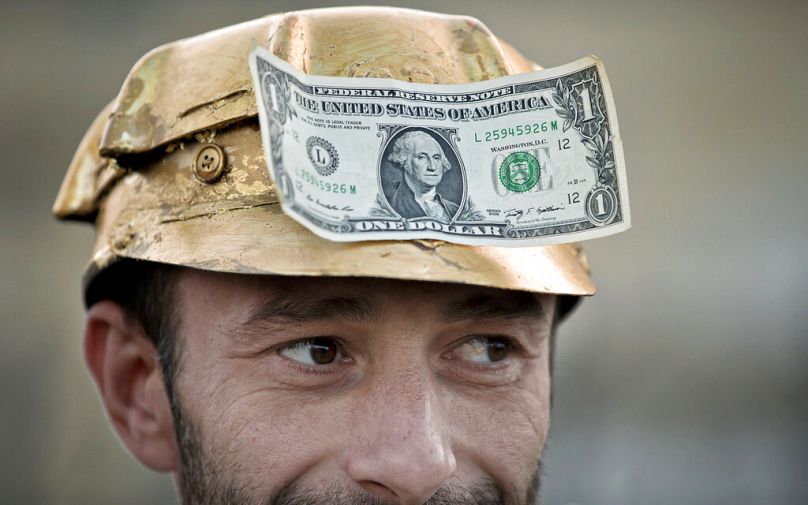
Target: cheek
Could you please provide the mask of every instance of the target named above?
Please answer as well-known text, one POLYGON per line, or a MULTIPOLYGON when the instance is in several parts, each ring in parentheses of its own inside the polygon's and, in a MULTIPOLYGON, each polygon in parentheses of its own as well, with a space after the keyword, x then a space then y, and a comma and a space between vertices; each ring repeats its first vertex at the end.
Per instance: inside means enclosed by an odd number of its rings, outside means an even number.
POLYGON ((204 450, 218 471, 235 485, 253 490, 254 495, 268 496, 314 467, 328 465, 328 455, 338 450, 337 444, 348 436, 339 430, 351 425, 342 416, 346 410, 328 401, 315 401, 282 389, 265 387, 263 378, 258 374, 242 374, 222 381, 197 393, 206 401, 199 403, 193 417, 199 429, 204 450))
POLYGON ((500 482, 519 489, 530 481, 542 452, 549 426, 549 406, 550 380, 545 366, 525 376, 517 383, 502 388, 474 389, 446 392, 449 401, 445 402, 454 429, 458 447, 471 462, 500 482))

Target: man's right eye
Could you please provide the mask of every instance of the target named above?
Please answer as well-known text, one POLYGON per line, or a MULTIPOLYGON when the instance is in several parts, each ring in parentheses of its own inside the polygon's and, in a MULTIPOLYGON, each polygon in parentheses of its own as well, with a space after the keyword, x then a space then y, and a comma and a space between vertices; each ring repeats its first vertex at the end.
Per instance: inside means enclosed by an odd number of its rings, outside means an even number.
POLYGON ((342 358, 339 343, 334 338, 328 337, 315 337, 294 342, 278 349, 278 353, 286 358, 306 366, 328 365, 342 358))

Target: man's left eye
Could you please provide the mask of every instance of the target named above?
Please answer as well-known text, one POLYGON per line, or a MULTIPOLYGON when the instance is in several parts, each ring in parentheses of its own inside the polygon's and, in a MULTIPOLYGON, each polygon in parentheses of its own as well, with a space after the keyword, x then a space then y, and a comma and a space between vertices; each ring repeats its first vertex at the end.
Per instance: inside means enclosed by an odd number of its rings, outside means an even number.
POLYGON ((326 365, 330 364, 339 359, 341 354, 339 345, 334 338, 326 337, 317 337, 294 342, 278 350, 278 353, 291 360, 307 366, 326 365))
POLYGON ((502 361, 510 357, 514 351, 514 347, 510 340, 503 337, 491 336, 475 336, 457 347, 454 352, 462 359, 475 363, 481 364, 494 363, 502 361))

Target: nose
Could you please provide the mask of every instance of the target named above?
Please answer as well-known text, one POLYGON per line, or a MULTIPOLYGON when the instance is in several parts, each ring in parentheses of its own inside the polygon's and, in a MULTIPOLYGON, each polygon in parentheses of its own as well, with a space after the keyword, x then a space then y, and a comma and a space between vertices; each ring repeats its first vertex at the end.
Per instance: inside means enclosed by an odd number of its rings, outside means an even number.
POLYGON ((349 456, 347 472, 352 479, 367 492, 379 498, 402 505, 420 505, 427 501, 456 470, 456 460, 451 449, 448 430, 425 372, 418 371, 401 375, 392 376, 386 385, 373 386, 365 406, 357 411, 354 421, 354 429, 359 442, 349 456))

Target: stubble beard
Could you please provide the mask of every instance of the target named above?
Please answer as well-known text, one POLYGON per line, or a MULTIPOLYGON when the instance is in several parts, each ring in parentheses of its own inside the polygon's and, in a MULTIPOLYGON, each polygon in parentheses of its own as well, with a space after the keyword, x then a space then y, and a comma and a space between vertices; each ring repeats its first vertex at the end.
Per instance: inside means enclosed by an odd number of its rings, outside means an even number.
MULTIPOLYGON (((308 489, 297 481, 293 481, 271 496, 256 496, 250 492, 255 488, 246 484, 239 484, 228 479, 226 474, 204 451, 198 430, 181 406, 175 394, 171 403, 180 457, 179 491, 183 505, 396 505, 364 492, 360 488, 349 489, 336 483, 320 490, 308 489)), ((442 486, 424 505, 538 505, 541 465, 539 460, 526 496, 520 498, 510 497, 490 478, 468 487, 456 484, 442 486)), ((238 472, 238 466, 233 465, 232 472, 238 472)))

